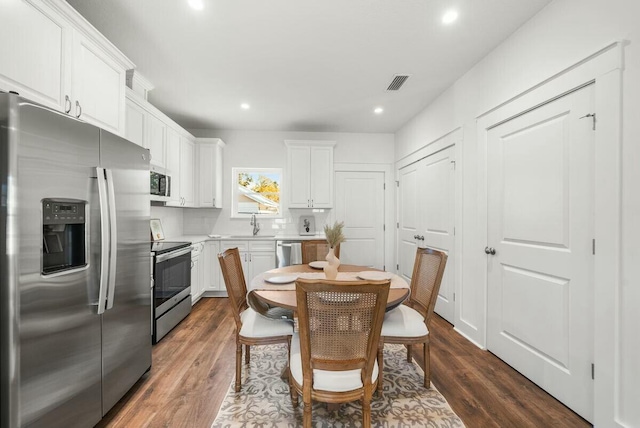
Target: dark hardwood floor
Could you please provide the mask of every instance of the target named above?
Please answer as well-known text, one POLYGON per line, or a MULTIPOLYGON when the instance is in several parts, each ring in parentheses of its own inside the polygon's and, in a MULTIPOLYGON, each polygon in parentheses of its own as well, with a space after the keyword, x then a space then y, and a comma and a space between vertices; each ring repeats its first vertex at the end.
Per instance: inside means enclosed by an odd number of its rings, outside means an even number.
MULTIPOLYGON (((153 367, 106 416, 97 427, 135 428, 139 427, 210 428, 233 377, 235 360, 234 325, 228 299, 204 298, 195 305, 190 316, 153 348, 153 367)), ((453 330, 451 325, 436 315, 432 323, 431 341, 432 380, 468 428, 483 427, 590 427, 588 423, 489 352, 480 350, 453 330)), ((416 358, 421 352, 420 347, 415 347, 416 358)))

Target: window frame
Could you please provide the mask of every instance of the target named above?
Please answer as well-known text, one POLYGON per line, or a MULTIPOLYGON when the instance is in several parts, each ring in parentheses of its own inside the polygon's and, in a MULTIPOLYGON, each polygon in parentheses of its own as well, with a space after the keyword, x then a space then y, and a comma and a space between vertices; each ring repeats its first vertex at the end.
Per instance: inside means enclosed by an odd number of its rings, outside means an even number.
POLYGON ((258 168, 240 167, 232 167, 231 172, 232 175, 231 180, 231 218, 249 218, 255 215, 258 219, 263 218, 278 219, 283 218, 283 195, 284 169, 279 167, 262 167, 258 168), (263 173, 268 174, 279 174, 279 179, 278 183, 280 200, 277 214, 268 214, 254 213, 256 214, 242 213, 238 213, 238 198, 239 194, 238 189, 238 176, 240 173, 259 174, 263 173))

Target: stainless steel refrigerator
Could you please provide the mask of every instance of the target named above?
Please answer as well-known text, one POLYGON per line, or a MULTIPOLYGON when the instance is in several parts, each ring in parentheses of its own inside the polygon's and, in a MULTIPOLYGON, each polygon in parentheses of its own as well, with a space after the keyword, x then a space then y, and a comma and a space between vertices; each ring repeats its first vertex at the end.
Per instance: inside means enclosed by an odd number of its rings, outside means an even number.
POLYGON ((1 391, 0 424, 1 428, 28 427, 93 427, 151 366, 151 281, 149 239, 149 151, 96 127, 30 102, 13 94, 0 94, 0 313, 1 391))

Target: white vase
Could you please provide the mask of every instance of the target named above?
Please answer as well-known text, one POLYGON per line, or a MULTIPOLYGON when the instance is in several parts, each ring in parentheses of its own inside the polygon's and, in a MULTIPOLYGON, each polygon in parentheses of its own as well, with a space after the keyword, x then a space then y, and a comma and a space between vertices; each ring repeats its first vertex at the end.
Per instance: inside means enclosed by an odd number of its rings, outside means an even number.
POLYGON ((334 249, 331 247, 326 257, 327 264, 324 268, 324 272, 327 279, 331 280, 335 280, 337 278, 338 268, 340 264, 340 260, 335 256, 334 249))

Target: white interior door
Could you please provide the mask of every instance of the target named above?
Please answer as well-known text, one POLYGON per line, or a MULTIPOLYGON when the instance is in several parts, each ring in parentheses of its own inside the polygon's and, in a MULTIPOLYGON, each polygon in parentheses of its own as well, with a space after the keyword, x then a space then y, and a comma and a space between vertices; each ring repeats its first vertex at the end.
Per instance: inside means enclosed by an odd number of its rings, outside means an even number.
POLYGON ((344 233, 346 240, 340 246, 340 257, 341 263, 373 267, 379 269, 384 269, 384 172, 376 172, 337 171, 335 175, 335 190, 336 196, 335 215, 337 221, 344 221, 344 233))
POLYGON ((414 265, 417 245, 417 239, 419 228, 418 222, 419 218, 418 207, 418 161, 405 167, 399 171, 399 180, 398 203, 399 207, 398 218, 398 275, 402 276, 410 284, 414 265))
POLYGON ((455 239, 454 233, 455 219, 455 147, 451 146, 418 162, 419 182, 417 195, 419 212, 418 246, 431 248, 443 251, 448 254, 447 264, 441 284, 435 310, 441 316, 451 323, 454 322, 455 307, 453 297, 455 289, 455 259, 454 255, 455 239))
POLYGON ((592 421, 593 385, 591 377, 593 357, 593 285, 592 281, 593 195, 593 169, 594 135, 591 118, 579 118, 593 111, 594 91, 591 85, 516 117, 489 130, 487 135, 488 199, 488 249, 495 248, 495 255, 488 255, 488 309, 487 348, 553 395, 587 420, 592 421))

